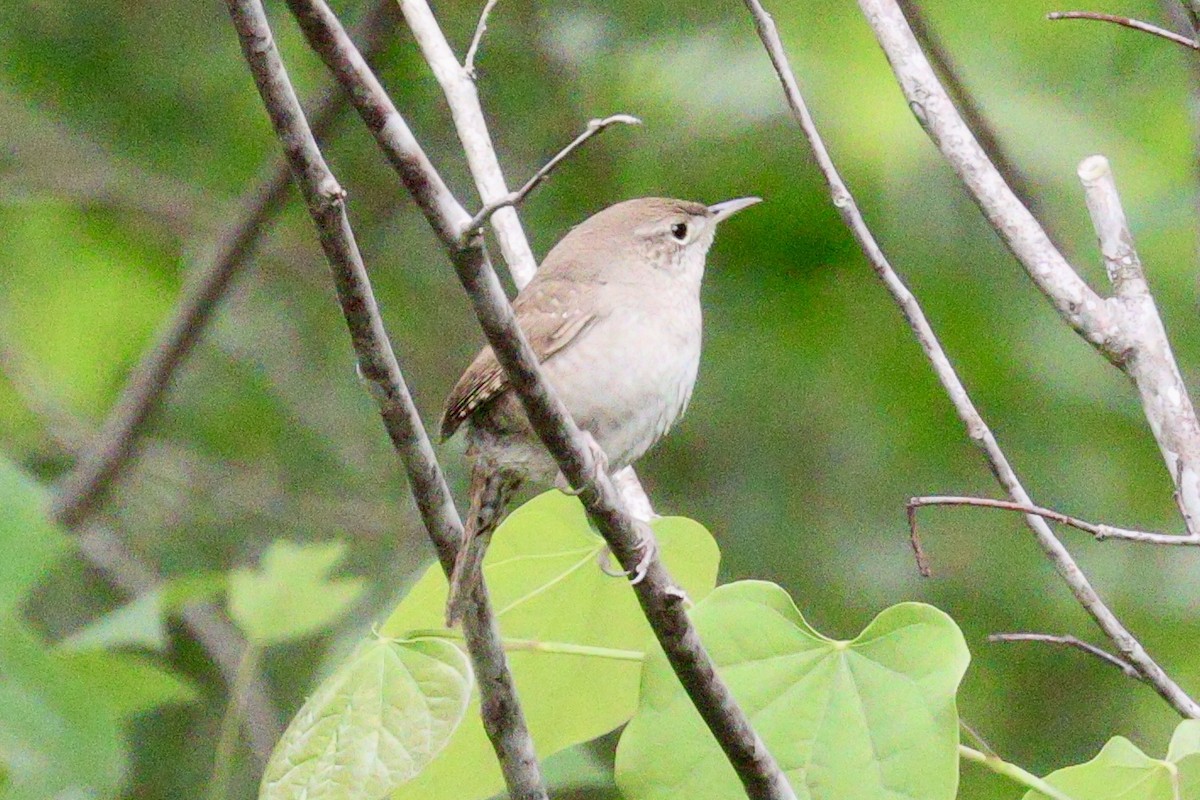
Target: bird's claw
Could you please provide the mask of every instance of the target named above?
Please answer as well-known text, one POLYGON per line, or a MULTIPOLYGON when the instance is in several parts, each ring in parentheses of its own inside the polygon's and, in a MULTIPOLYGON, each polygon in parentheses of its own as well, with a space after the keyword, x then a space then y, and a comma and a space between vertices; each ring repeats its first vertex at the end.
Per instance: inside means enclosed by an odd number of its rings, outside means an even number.
POLYGON ((658 555, 658 545, 655 537, 648 527, 638 526, 641 528, 638 549, 642 552, 630 578, 630 583, 636 585, 644 580, 650 567, 658 555))
POLYGON ((582 431, 586 446, 591 454, 593 469, 592 475, 581 485, 577 487, 571 485, 564 475, 560 471, 555 478, 555 488, 570 496, 577 496, 594 487, 600 475, 608 473, 608 459, 606 454, 590 433, 586 431, 582 431))
POLYGON ((616 570, 611 564, 611 551, 607 546, 603 547, 597 557, 597 562, 602 572, 611 577, 629 578, 631 584, 636 585, 644 580, 651 566, 658 554, 658 545, 653 533, 643 528, 640 532, 640 540, 637 548, 641 553, 639 560, 632 571, 616 570))

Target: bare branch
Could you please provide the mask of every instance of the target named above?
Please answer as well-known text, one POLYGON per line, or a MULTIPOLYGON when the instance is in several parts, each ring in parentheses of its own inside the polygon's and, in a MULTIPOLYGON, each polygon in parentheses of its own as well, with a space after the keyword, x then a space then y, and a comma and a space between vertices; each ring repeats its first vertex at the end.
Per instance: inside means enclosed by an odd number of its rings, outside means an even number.
MULTIPOLYGON (((400 0, 401 10, 425 58, 442 88, 450 108, 454 124, 484 206, 508 196, 509 191, 492 142, 473 81, 469 72, 457 61, 426 0, 400 0)), ((517 287, 521 288, 532 278, 537 265, 515 210, 510 207, 499 210, 490 220, 504 259, 517 287)))
POLYGON ((941 39, 932 27, 917 0, 897 0, 917 40, 929 58, 932 66, 982 147, 1005 180, 1024 204, 1037 216, 1040 204, 1030 181, 1004 147, 996 130, 966 85, 957 66, 941 39))
POLYGON ((1146 681, 1145 677, 1133 665, 1101 648, 1081 640, 1071 635, 1057 635, 1030 633, 1001 633, 988 635, 987 640, 994 643, 1024 642, 1029 641, 1047 643, 1059 646, 1075 648, 1095 657, 1119 669, 1128 677, 1141 681, 1146 681))
MULTIPOLYGON (((208 258, 185 289, 174 310, 127 381, 93 445, 84 452, 72 471, 61 482, 52 503, 52 515, 68 528, 81 523, 94 509, 130 463, 148 421, 160 404, 174 376, 196 344, 231 285, 249 259, 262 236, 286 201, 291 179, 286 162, 279 157, 264 170, 265 177, 243 196, 233 221, 208 250, 208 258)), ((381 49, 396 21, 390 0, 378 0, 362 23, 360 37, 371 53, 381 49)), ((314 130, 322 137, 328 133, 347 106, 344 94, 335 89, 319 103, 314 115, 314 130)))
POLYGON ((461 235, 464 240, 480 229, 495 212, 502 208, 516 206, 522 203, 534 189, 538 187, 562 161, 589 139, 611 126, 615 124, 640 125, 642 120, 627 114, 619 114, 600 119, 594 119, 589 122, 585 130, 544 165, 518 190, 484 206, 463 229, 461 235))
POLYGON ((916 507, 910 502, 906 509, 910 534, 910 543, 916 562, 919 574, 926 578, 931 577, 932 573, 927 556, 923 549, 917 528, 916 507))
MULTIPOLYGON (((344 193, 324 160, 301 109, 273 41, 261 0, 226 0, 245 56, 314 222, 331 271, 358 361, 359 371, 377 405, 390 438, 405 467, 419 511, 447 575, 452 570, 457 542, 462 540, 462 526, 431 445, 391 347, 345 210, 344 193)), ((511 797, 523 800, 543 800, 547 797, 533 745, 521 709, 484 587, 475 591, 464 618, 464 636, 477 674, 483 724, 496 752, 511 797)), ((334 22, 325 32, 344 51, 353 53, 355 66, 367 67, 327 7, 290 2, 307 35, 326 16, 334 22)), ((422 198, 428 202, 444 200, 448 192, 427 181, 422 198)))
POLYGON ((1064 320, 1085 339, 1116 364, 1125 350, 1113 309, 1085 283, 1057 249, 1038 222, 1012 191, 956 110, 913 35, 896 0, 859 0, 860 6, 883 49, 914 114, 974 198, 989 222, 1064 320))
MULTIPOLYGON (((425 57, 441 86, 452 114, 453 121, 483 205, 503 200, 510 195, 489 134, 474 82, 467 70, 459 66, 443 33, 425 0, 399 0, 402 11, 425 57)), ((537 265, 514 208, 502 206, 490 219, 510 274, 518 290, 523 288, 536 273, 537 265)), ((628 472, 618 484, 628 508, 641 520, 649 520, 653 515, 650 501, 632 468, 627 468, 628 472)))
POLYGON ((1079 529, 1092 535, 1098 540, 1113 539, 1170 545, 1200 545, 1200 537, 1193 534, 1182 536, 1122 528, 1106 524, 1090 523, 1055 510, 1034 505, 996 499, 965 496, 921 496, 911 498, 906 505, 911 535, 916 537, 916 509, 925 506, 965 506, 1005 510, 1038 516, 1079 529))
MULTIPOLYGON (((347 39, 323 0, 288 0, 312 46, 350 91, 362 116, 433 227, 447 244, 454 267, 470 298, 485 333, 533 425, 570 484, 587 488, 580 494, 590 516, 623 568, 631 574, 642 559, 642 537, 652 536, 647 526, 629 515, 610 477, 595 468, 590 447, 551 387, 542 378, 537 360, 522 332, 478 234, 462 242, 456 234, 448 241, 443 231, 460 231, 471 219, 450 197, 442 204, 425 188, 443 184, 397 111, 347 39)), ((669 660, 699 712, 726 753, 751 798, 794 799, 790 786, 716 671, 680 601, 681 594, 657 556, 635 587, 636 595, 669 660)), ((226 0, 245 4, 254 0, 226 0)))
POLYGON ((474 63, 478 49, 486 32, 488 19, 498 0, 487 0, 481 13, 474 33, 463 62, 463 69, 470 77, 475 78, 474 63))
MULTIPOLYGON (((1162 320, 1148 288, 1108 162, 1103 156, 1092 156, 1081 161, 1078 171, 1105 265, 1116 296, 1112 301, 1120 311, 1120 325, 1128 347, 1120 365, 1138 390, 1146 418, 1176 487, 1179 503, 1191 538, 1200 536, 1194 520, 1200 519, 1200 425, 1186 385, 1176 363, 1162 320)), ((1154 538, 1137 539, 1162 543, 1154 538)))
POLYGON ((1081 19, 1107 22, 1154 35, 1193 50, 1200 50, 1200 43, 1160 27, 1131 18, 1096 12, 1076 11, 1052 12, 1047 15, 1047 19, 1051 21, 1073 19, 1081 19))
MULTIPOLYGON (((872 267, 900 308, 966 428, 970 439, 981 449, 995 476, 1014 502, 1032 506, 1032 501, 956 373, 916 299, 895 271, 877 243, 829 154, 804 101, 773 21, 758 0, 744 0, 754 18, 757 30, 783 86, 787 101, 811 145, 816 160, 829 186, 832 201, 859 244, 872 267)), ((1200 706, 1181 689, 1149 655, 1141 644, 1121 623, 1098 595, 1067 550, 1040 516, 1027 515, 1026 519, 1038 543, 1076 598, 1120 651, 1155 688, 1162 697, 1182 714, 1189 717, 1200 717, 1200 706)), ((893 5, 888 17, 890 24, 905 24, 898 10, 893 5)))

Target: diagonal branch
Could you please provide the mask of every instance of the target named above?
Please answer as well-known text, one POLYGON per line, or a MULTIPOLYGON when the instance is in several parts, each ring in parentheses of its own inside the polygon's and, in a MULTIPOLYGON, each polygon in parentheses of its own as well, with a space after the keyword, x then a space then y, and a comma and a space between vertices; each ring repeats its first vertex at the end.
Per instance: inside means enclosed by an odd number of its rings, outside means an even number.
POLYGON ((997 233, 1068 324, 1130 378, 1138 389, 1146 416, 1172 478, 1190 533, 1200 516, 1200 425, 1170 349, 1161 320, 1148 291, 1107 162, 1095 156, 1080 164, 1079 173, 1116 297, 1103 298, 1092 291, 1051 243, 1044 231, 1007 185, 974 138, 934 74, 895 0, 858 0, 862 10, 888 58, 900 86, 923 127, 966 186, 997 233))
MULTIPOLYGON (((429 440, 393 352, 345 209, 344 192, 325 162, 302 111, 277 50, 260 0, 227 0, 250 69, 318 231, 357 358, 359 371, 376 403, 389 436, 404 465, 415 500, 446 574, 453 569, 457 544, 462 538, 462 526, 429 440)), ((516 800, 543 800, 547 797, 531 737, 526 726, 485 589, 477 588, 464 618, 464 636, 477 675, 483 723, 497 754, 511 796, 516 800)))
MULTIPOLYGON (((264 170, 265 177, 242 198, 234 223, 225 229, 208 251, 210 255, 177 303, 175 311, 160 330, 125 385, 91 448, 82 454, 74 469, 63 479, 52 502, 52 515, 67 527, 73 527, 88 517, 129 465, 149 419, 158 408, 174 376, 196 344, 231 285, 247 262, 270 222, 284 206, 290 184, 290 174, 285 160, 277 159, 264 170)), ((381 51, 395 22, 391 0, 379 0, 371 7, 358 35, 368 52, 381 51)), ((314 115, 314 129, 321 138, 331 130, 346 108, 346 97, 335 89, 319 103, 314 115)))
POLYGON ((961 72, 920 6, 917 0, 897 0, 899 5, 913 32, 929 59, 932 66, 981 145, 1005 180, 1020 199, 1036 216, 1040 216, 1038 198, 1029 179, 1011 157, 1001 142, 998 133, 962 79, 961 72))
MULTIPOLYGON (((470 68, 459 65, 426 0, 398 0, 402 11, 426 60, 442 88, 483 206, 502 201, 510 194, 491 139, 470 68)), ((518 290, 527 284, 538 268, 515 210, 502 208, 490 221, 511 276, 518 290)), ((640 520, 649 520, 655 516, 650 501, 633 468, 629 466, 617 473, 614 478, 628 509, 640 520)), ((481 22, 485 27, 490 5, 485 7, 481 22)))
MULTIPOLYGON (((454 124, 483 205, 495 202, 508 195, 509 191, 482 112, 475 84, 467 68, 459 64, 425 0, 399 0, 401 10, 426 60, 442 88, 450 108, 454 124)), ((498 240, 503 257, 518 288, 523 287, 533 276, 537 265, 515 210, 506 207, 492 217, 491 224, 498 240)))
POLYGON ((1200 518, 1200 425, 1185 382, 1179 370, 1154 300, 1150 292, 1108 161, 1103 156, 1091 156, 1080 163, 1078 173, 1105 267, 1115 295, 1110 301, 1120 312, 1120 325, 1129 347, 1120 366, 1138 390, 1146 418, 1175 484, 1179 505, 1189 532, 1193 537, 1200 536, 1196 523, 1200 518))
MULTIPOLYGON (((754 18, 758 34, 782 83, 787 101, 808 140, 828 184, 833 203, 857 241, 872 267, 899 307, 964 424, 971 439, 981 450, 995 476, 1014 502, 1028 506, 1033 503, 955 371, 915 297, 896 272, 876 241, 830 156, 804 101, 773 21, 758 0, 744 0, 754 18)), ((1185 716, 1200 717, 1200 706, 1179 687, 1149 655, 1141 644, 1121 623, 1098 595, 1067 550, 1040 516, 1026 514, 1026 520, 1040 546, 1079 602, 1121 652, 1171 706, 1185 716)))
POLYGON ((1084 282, 1050 240, 1045 231, 1004 180, 953 105, 919 45, 895 0, 859 0, 860 6, 890 62, 898 82, 917 119, 959 177, 997 233, 1066 322, 1111 361, 1119 364, 1126 350, 1113 308, 1084 282))
MULTIPOLYGON (((364 64, 323 0, 288 0, 310 43, 349 91, 367 125, 449 251, 450 257, 488 340, 524 407, 529 420, 571 485, 588 487, 581 495, 587 511, 623 568, 632 574, 643 558, 642 537, 652 536, 647 525, 630 516, 610 477, 597 469, 583 435, 552 388, 545 381, 484 248, 480 232, 462 239, 461 233, 472 217, 443 193, 428 188, 445 186, 378 82, 364 64)), ((634 591, 670 662, 700 714, 723 749, 753 800, 794 800, 792 789, 718 674, 685 611, 682 594, 656 555, 634 591)))

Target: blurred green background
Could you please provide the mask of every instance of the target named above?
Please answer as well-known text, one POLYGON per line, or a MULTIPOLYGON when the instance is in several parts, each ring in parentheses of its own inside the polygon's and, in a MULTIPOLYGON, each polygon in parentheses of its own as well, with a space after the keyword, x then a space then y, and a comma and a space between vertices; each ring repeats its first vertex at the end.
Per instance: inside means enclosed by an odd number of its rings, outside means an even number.
MULTIPOLYGON (((1000 754, 1039 774, 1090 758, 1112 734, 1126 734, 1152 754, 1162 752, 1177 717, 1152 691, 1093 659, 1036 645, 987 645, 988 632, 1030 629, 1102 640, 1013 514, 954 509, 922 511, 923 536, 936 577, 919 579, 908 548, 903 506, 911 494, 999 494, 904 323, 837 217, 741 3, 501 2, 478 58, 480 92, 509 182, 520 182, 594 117, 625 111, 642 117, 643 128, 615 128, 581 150, 527 204, 521 216, 538 255, 585 216, 619 199, 657 193, 711 202, 752 193, 768 201, 725 226, 709 259, 702 374, 687 418, 638 468, 658 510, 701 520, 722 543, 724 581, 753 576, 782 583, 814 626, 832 636, 852 636, 886 605, 910 598, 933 603, 955 616, 974 651, 959 709, 1000 754)), ((0 327, 7 368, 0 378, 0 449, 50 484, 72 464, 56 437, 72 426, 94 431, 197 262, 278 151, 221 3, 11 0, 0 5, 0 327)), ((294 194, 156 415, 141 459, 115 492, 102 517, 167 577, 252 563, 273 539, 347 542, 346 573, 368 577, 372 589, 333 635, 271 652, 267 665, 279 706, 293 713, 325 665, 390 608, 431 554, 374 408, 356 380, 349 344, 310 222, 294 194)), ((980 408, 1037 502, 1089 519, 1157 530, 1180 530, 1165 470, 1130 385, 1063 324, 1003 248, 917 126, 854 3, 770 3, 818 124, 878 238, 919 299, 980 408)), ((1067 254, 1098 288, 1104 281, 1074 171, 1081 158, 1098 151, 1111 159, 1132 226, 1185 377, 1194 383, 1200 350, 1196 305, 1196 53, 1109 24, 1045 21, 1047 0, 982 4, 929 0, 921 5, 1035 192, 1067 254)), ((428 422, 482 339, 442 250, 355 118, 325 140, 407 379, 428 422)), ((1096 542, 1069 530, 1062 535, 1110 605, 1181 685, 1200 692, 1200 553, 1096 542)), ((201 688, 199 700, 143 715, 127 733, 134 755, 124 784, 129 798, 196 796, 207 780, 226 687, 183 627, 174 627, 168 663, 201 688)), ((466 206, 477 204, 440 92, 402 23, 375 65, 413 129, 466 206)), ((42 584, 25 613, 49 642, 71 634, 123 600, 99 574, 74 557, 42 584)), ((330 83, 280 2, 268 7, 297 88, 312 105, 330 83)), ((435 9, 450 40, 464 52, 482 2, 442 2, 435 9)), ((965 764, 963 798, 1018 797, 1021 789, 965 764)), ((1164 22, 1164 6, 1132 2, 1098 9, 1164 22)), ((458 494, 465 488, 459 442, 439 450, 458 494)), ((244 757, 236 796, 252 796, 256 768, 244 757)), ((335 3, 348 23, 362 16, 363 3, 335 3)))

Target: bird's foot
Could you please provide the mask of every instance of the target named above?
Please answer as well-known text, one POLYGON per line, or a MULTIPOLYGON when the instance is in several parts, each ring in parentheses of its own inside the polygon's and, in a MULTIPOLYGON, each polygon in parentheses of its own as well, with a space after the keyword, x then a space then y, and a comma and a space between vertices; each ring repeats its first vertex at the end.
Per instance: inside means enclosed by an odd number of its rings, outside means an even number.
POLYGON ((630 577, 630 582, 635 585, 643 581, 651 565, 658 556, 658 543, 649 526, 638 524, 639 538, 638 549, 641 555, 630 577))
POLYGON ((644 580, 650 566, 658 555, 658 545, 655 537, 648 527, 639 526, 640 534, 637 549, 640 553, 639 560, 632 571, 627 571, 615 569, 612 564, 612 553, 606 544, 597 556, 597 562, 603 572, 611 577, 626 577, 630 579, 630 583, 636 585, 644 580))
POLYGON ((556 476, 554 484, 558 490, 570 496, 577 496, 594 487, 599 475, 608 473, 608 458, 604 451, 589 432, 585 430, 582 433, 587 447, 592 457, 593 473, 583 485, 577 487, 573 486, 560 471, 556 476))

